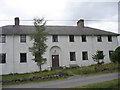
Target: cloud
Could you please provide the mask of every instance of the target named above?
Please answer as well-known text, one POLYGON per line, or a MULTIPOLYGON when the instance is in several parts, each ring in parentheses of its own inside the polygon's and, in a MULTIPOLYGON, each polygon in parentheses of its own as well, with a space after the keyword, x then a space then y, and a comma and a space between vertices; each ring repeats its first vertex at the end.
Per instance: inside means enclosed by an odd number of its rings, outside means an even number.
POLYGON ((8 18, 13 20, 13 18, 17 16, 21 18, 19 19, 32 19, 36 16, 41 17, 45 17, 47 19, 61 19, 63 18, 65 13, 64 14, 64 9, 68 0, 58 0, 60 1, 56 0, 1 0, 1 4, 0 4, 1 6, 0 11, 3 11, 1 12, 0 13, 2 16, 3 14, 7 17, 0 17, 0 19, 8 19, 8 18))
MULTIPOLYGON (((116 32, 116 26, 114 22, 113 23, 103 22, 95 22, 91 21, 87 22, 87 20, 117 20, 118 15, 117 2, 92 2, 89 0, 1 0, 0 7, 1 5, 0 12, 0 20, 12 20, 8 22, 6 21, 0 21, 0 26, 12 24, 14 24, 14 17, 18 16, 19 18, 20 16, 20 20, 30 20, 34 18, 36 16, 41 17, 45 17, 45 19, 50 20, 79 20, 80 18, 84 18, 85 20, 85 25, 92 26, 92 27, 96 27, 100 28, 103 27, 103 29, 114 31, 113 30, 116 32), (108 28, 104 28, 107 27, 108 25, 108 28)), ((72 25, 76 25, 76 22, 78 21, 49 21, 48 20, 47 25, 65 25, 69 26, 72 25)), ((32 22, 28 21, 25 22, 21 21, 21 24, 33 24, 32 22)), ((100 0, 96 0, 98 1, 100 0)))
MULTIPOLYGON (((114 32, 118 32, 118 22, 117 24, 118 16, 118 3, 116 2, 69 2, 66 7, 66 19, 75 20, 79 20, 81 18, 85 19, 85 24, 89 26, 93 27, 97 28, 96 27, 101 29, 114 32), (98 20, 102 20, 102 22, 101 22, 98 20), (97 21, 94 21, 95 20, 97 21)), ((66 25, 74 25, 72 24, 77 25, 73 23, 75 22, 66 22, 66 25)))
POLYGON ((66 7, 66 18, 77 19, 83 18, 86 19, 95 19, 93 20, 98 19, 107 19, 105 18, 109 19, 107 18, 111 19, 111 15, 112 16, 116 15, 118 11, 117 6, 117 2, 81 2, 83 3, 79 2, 69 2, 66 7))

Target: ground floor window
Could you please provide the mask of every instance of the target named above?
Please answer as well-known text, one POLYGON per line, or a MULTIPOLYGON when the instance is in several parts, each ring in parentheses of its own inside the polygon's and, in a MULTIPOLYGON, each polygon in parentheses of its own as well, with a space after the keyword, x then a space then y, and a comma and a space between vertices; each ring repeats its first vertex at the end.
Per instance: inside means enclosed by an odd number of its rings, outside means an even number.
POLYGON ((88 60, 88 55, 87 51, 83 51, 82 54, 82 60, 88 60))
POLYGON ((6 53, 1 53, 0 56, 0 63, 6 63, 6 53))
POLYGON ((103 58, 104 54, 103 56, 103 51, 98 51, 99 55, 99 59, 103 59, 104 57, 103 58))
POLYGON ((110 51, 109 52, 109 58, 113 52, 112 50, 110 51))
POLYGON ((27 54, 25 53, 20 53, 20 63, 24 63, 27 62, 27 54))
POLYGON ((70 52, 70 61, 76 61, 76 59, 75 52, 70 52))

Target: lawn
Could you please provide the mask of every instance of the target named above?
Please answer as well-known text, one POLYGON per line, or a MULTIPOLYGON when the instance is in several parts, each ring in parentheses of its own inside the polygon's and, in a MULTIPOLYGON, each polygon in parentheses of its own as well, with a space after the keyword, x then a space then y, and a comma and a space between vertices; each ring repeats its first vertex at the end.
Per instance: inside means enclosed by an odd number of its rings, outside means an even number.
POLYGON ((75 87, 76 88, 114 88, 114 90, 118 90, 118 87, 120 90, 120 79, 114 79, 116 80, 107 81, 99 83, 91 84, 88 85, 75 87))
POLYGON ((37 80, 27 81, 17 82, 13 83, 13 82, 3 84, 6 85, 17 84, 17 83, 19 84, 31 82, 46 81, 61 79, 66 78, 69 76, 77 74, 82 75, 94 75, 108 73, 118 72, 118 66, 120 66, 120 65, 111 63, 111 64, 96 65, 87 66, 81 67, 72 68, 68 68, 60 70, 47 71, 39 72, 30 73, 20 74, 15 74, 3 75, 2 78, 3 81, 8 80, 22 79, 26 79, 35 77, 46 76, 52 75, 54 74, 63 72, 68 74, 68 76, 55 78, 50 78, 46 80, 47 79, 41 80, 37 80))
POLYGON ((48 71, 44 72, 40 72, 32 73, 18 74, 14 74, 4 75, 2 77, 3 80, 9 80, 18 79, 19 78, 20 79, 25 78, 29 78, 37 76, 45 76, 54 74, 60 72, 60 70, 53 70, 55 71, 46 72, 48 71))

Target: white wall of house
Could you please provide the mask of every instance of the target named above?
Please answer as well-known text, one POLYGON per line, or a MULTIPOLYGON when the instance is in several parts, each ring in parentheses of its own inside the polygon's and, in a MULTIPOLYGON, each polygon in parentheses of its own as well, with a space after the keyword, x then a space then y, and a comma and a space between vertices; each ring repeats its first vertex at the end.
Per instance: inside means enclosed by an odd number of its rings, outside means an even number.
MULTIPOLYGON (((87 36, 87 42, 82 42, 81 40, 81 36, 74 36, 75 42, 69 42, 69 36, 64 36, 60 35, 62 36, 58 36, 58 42, 52 42, 52 36, 48 36, 48 39, 46 43, 48 46, 48 47, 44 55, 47 59, 47 62, 42 67, 43 70, 48 69, 50 68, 48 67, 52 67, 52 55, 56 55, 59 54, 59 64, 62 68, 64 66, 69 67, 70 64, 77 64, 80 66, 87 66, 95 63, 92 58, 92 55, 98 50, 103 51, 103 52, 105 55, 105 60, 104 58, 105 63, 109 63, 110 62, 109 55, 109 51, 111 50, 115 50, 118 45, 118 41, 117 36, 113 36, 112 38, 112 42, 108 42, 108 40, 107 36, 102 36, 102 42, 97 42, 97 36, 87 36), (87 51, 88 53, 88 60, 82 60, 82 51, 87 51), (76 61, 70 61, 70 52, 75 52, 76 54, 76 61)), ((30 72, 39 71, 39 67, 37 66, 35 61, 32 60, 33 56, 32 55, 30 51, 29 53, 29 47, 31 47, 33 42, 34 41, 31 41, 29 36, 26 37, 26 43, 20 43, 20 36, 18 35, 12 36, 14 35, 7 35, 6 38, 6 43, 0 43, 2 53, 6 53, 6 63, 4 64, 0 64, 0 67, 2 67, 2 72, 1 70, 0 74, 19 73, 23 73, 30 72), (27 53, 27 63, 20 63, 20 53, 27 53)))

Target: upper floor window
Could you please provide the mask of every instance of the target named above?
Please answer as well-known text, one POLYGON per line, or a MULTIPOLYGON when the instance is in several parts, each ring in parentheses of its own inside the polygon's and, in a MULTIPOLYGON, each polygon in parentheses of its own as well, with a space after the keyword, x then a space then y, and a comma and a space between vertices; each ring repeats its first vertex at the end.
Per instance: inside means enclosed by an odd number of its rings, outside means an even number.
POLYGON ((1 53, 0 56, 0 63, 6 63, 6 53, 1 53))
POLYGON ((82 35, 82 42, 86 42, 87 40, 86 39, 86 35, 82 35))
POLYGON ((97 40, 98 42, 102 42, 102 36, 98 35, 100 36, 97 36, 97 40))
POLYGON ((52 38, 53 43, 54 42, 58 42, 58 35, 53 35, 52 38))
POLYGON ((20 53, 20 63, 24 63, 27 62, 27 57, 26 53, 20 53))
POLYGON ((26 35, 20 35, 20 41, 21 43, 25 43, 26 41, 26 35))
POLYGON ((70 52, 70 61, 76 61, 76 59, 75 52, 70 52))
POLYGON ((108 42, 112 42, 112 36, 110 34, 108 37, 108 42))
POLYGON ((6 41, 6 35, 0 35, 0 43, 5 43, 6 41))
POLYGON ((84 60, 88 60, 88 55, 87 51, 83 51, 85 52, 82 52, 82 59, 84 60))
POLYGON ((69 35, 69 40, 70 42, 74 42, 74 35, 69 35))

